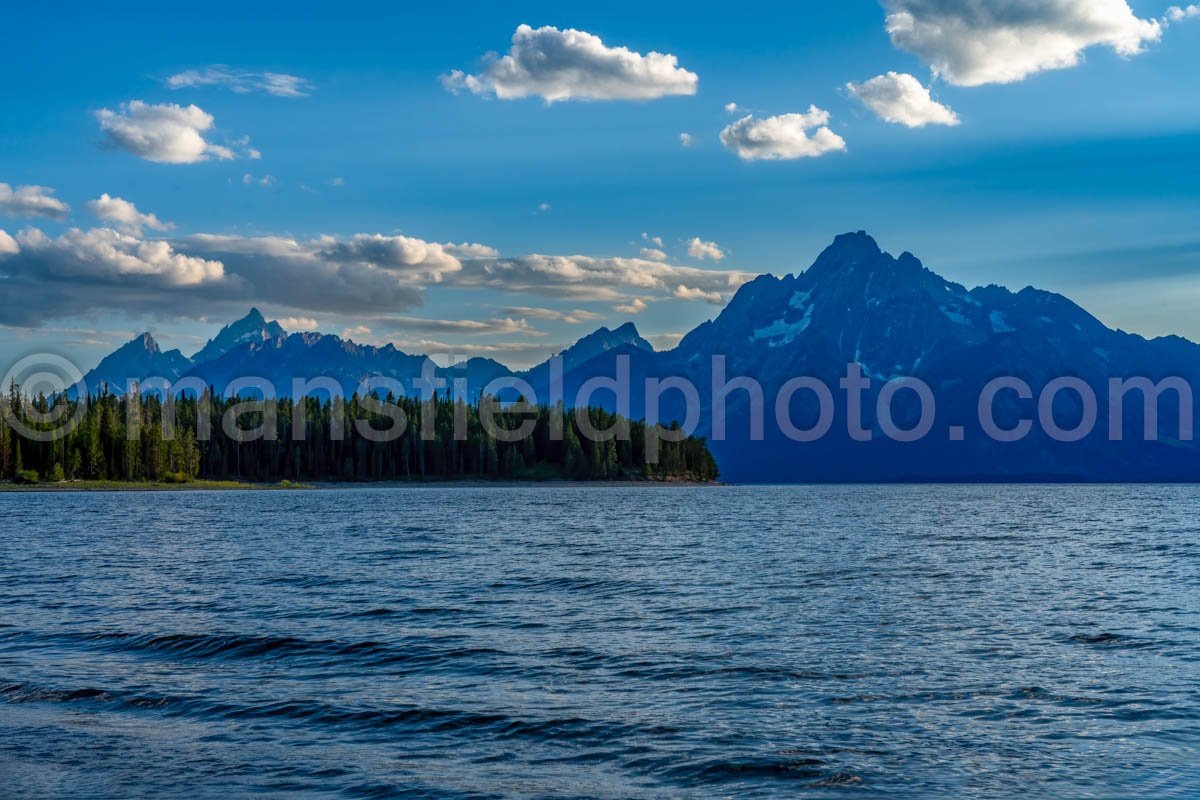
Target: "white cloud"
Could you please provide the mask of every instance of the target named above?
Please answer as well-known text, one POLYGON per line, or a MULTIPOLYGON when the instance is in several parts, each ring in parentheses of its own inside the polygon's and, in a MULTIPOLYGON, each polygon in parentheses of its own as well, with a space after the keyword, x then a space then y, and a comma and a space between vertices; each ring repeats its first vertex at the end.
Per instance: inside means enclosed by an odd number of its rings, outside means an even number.
POLYGON ((1125 0, 890 0, 884 0, 887 8, 886 28, 894 45, 917 55, 931 67, 935 75, 957 85, 968 86, 1019 81, 1039 71, 1074 67, 1080 63, 1083 51, 1094 46, 1108 46, 1123 56, 1133 56, 1161 37, 1162 23, 1138 18, 1125 0))
POLYGON ((689 300, 702 300, 714 305, 722 305, 725 301, 725 297, 719 292, 713 291, 709 291, 699 288, 680 285, 673 290, 673 296, 678 299, 689 300))
POLYGON ((306 241, 274 236, 248 237, 202 234, 183 239, 178 246, 221 260, 230 271, 248 284, 242 296, 275 306, 282 306, 312 313, 381 313, 407 310, 422 304, 425 289, 462 269, 462 263, 441 245, 410 237, 363 234, 341 239, 325 235, 306 241))
POLYGON ((1165 23, 1176 23, 1191 18, 1200 18, 1200 4, 1193 4, 1185 7, 1175 6, 1170 7, 1165 14, 1165 23))
POLYGON ((689 133, 683 132, 685 133, 680 133, 679 137, 681 145, 686 148, 691 147, 694 143, 694 137, 689 133))
POLYGON ((165 82, 169 88, 176 89, 215 86, 228 88, 237 93, 261 92, 282 97, 304 97, 311 93, 314 87, 309 81, 303 78, 283 73, 242 71, 223 65, 214 65, 205 68, 188 70, 168 77, 165 82))
POLYGON ((717 261, 723 260, 726 256, 723 250, 718 246, 716 242, 704 241, 698 237, 694 237, 688 243, 688 255, 694 258, 702 260, 708 258, 717 261))
POLYGON ((221 261, 208 260, 179 253, 167 241, 145 240, 107 228, 97 228, 84 231, 74 227, 56 238, 47 237, 40 229, 32 228, 19 232, 16 238, 20 246, 20 256, 28 268, 37 270, 44 276, 59 279, 89 279, 105 281, 116 281, 126 278, 145 279, 147 283, 171 287, 186 287, 221 281, 226 275, 221 261))
POLYGON ((737 113, 739 107, 736 102, 728 102, 724 107, 724 109, 727 113, 732 114, 737 113))
POLYGON ((849 83, 847 89, 883 120, 913 128, 923 127, 930 124, 952 126, 961 124, 957 114, 947 106, 933 100, 929 90, 912 75, 890 71, 884 75, 877 76, 861 84, 849 83))
POLYGON ((329 182, 331 186, 336 187, 341 187, 345 185, 345 179, 341 177, 333 177, 329 182))
POLYGON ((643 295, 656 291, 671 296, 680 284, 705 292, 703 299, 728 296, 753 275, 738 271, 675 266, 641 258, 601 258, 578 255, 566 256, 533 254, 524 256, 464 262, 462 271, 447 279, 455 286, 475 288, 488 287, 503 291, 591 301, 626 302, 631 291, 643 295))
POLYGON ((651 236, 644 231, 641 235, 642 240, 651 243, 661 249, 664 245, 663 239, 659 236, 651 236))
POLYGON ((179 164, 194 163, 211 159, 232 159, 236 156, 231 149, 211 143, 203 135, 213 128, 214 118, 195 105, 184 107, 174 104, 149 104, 135 100, 121 105, 119 112, 103 109, 95 113, 108 144, 153 162, 179 164))
POLYGON ((17 251, 0 259, 0 283, 24 302, 0 305, 0 324, 29 324, 102 310, 137 308, 144 312, 176 317, 243 309, 248 301, 296 311, 299 318, 317 314, 377 314, 402 312, 421 305, 426 289, 462 269, 462 263, 442 245, 408 237, 364 234, 342 239, 326 236, 300 241, 279 237, 244 237, 200 234, 174 241, 144 239, 107 228, 84 231, 74 229, 53 240, 34 228, 16 235, 17 251))
POLYGON ((257 177, 250 173, 245 173, 242 178, 243 185, 257 185, 265 188, 269 188, 275 185, 277 180, 274 176, 267 174, 257 177))
POLYGON ((558 321, 570 324, 578 324, 603 318, 601 314, 581 309, 574 309, 567 311, 536 307, 512 306, 500 309, 500 313, 535 319, 558 321))
POLYGON ((0 325, 38 325, 47 320, 132 308, 167 319, 242 312, 248 302, 272 307, 297 318, 296 327, 311 328, 307 320, 338 314, 374 326, 369 320, 390 317, 433 331, 486 335, 510 333, 534 334, 526 320, 544 319, 575 325, 601 318, 598 313, 580 308, 511 307, 482 320, 439 320, 422 322, 396 317, 422 305, 428 292, 437 284, 463 291, 483 290, 493 302, 499 293, 621 305, 634 314, 650 300, 671 297, 714 302, 727 298, 754 275, 733 270, 677 266, 649 259, 543 255, 500 257, 484 245, 439 244, 411 237, 363 234, 347 237, 322 236, 300 240, 285 237, 200 234, 169 240, 150 240, 107 227, 88 230, 73 229, 53 239, 35 228, 0 237, 0 284, 21 303, 0 304, 0 325))
POLYGON ((644 311, 649 306, 646 302, 640 298, 633 298, 629 303, 616 305, 612 309, 618 313, 629 314, 638 314, 644 311))
POLYGON ((827 153, 846 150, 845 140, 827 126, 831 115, 813 105, 805 114, 791 113, 762 119, 748 115, 727 126, 720 134, 721 143, 744 160, 785 160, 821 156, 827 153))
POLYGON ((132 202, 103 193, 99 198, 88 202, 87 207, 92 214, 102 221, 113 223, 125 232, 135 236, 141 236, 145 228, 162 231, 174 228, 173 224, 160 221, 156 215, 141 213, 132 202))
POLYGON ((551 103, 564 100, 622 100, 653 99, 671 95, 692 95, 697 92, 698 76, 679 67, 676 56, 654 52, 643 55, 622 47, 607 47, 599 37, 583 31, 546 26, 536 29, 524 24, 518 27, 512 38, 512 47, 506 55, 488 54, 483 71, 476 76, 455 70, 441 78, 443 85, 450 91, 467 90, 480 95, 493 95, 500 99, 517 99, 536 95, 551 103))
POLYGON ((357 325, 343 329, 341 336, 344 339, 350 339, 357 336, 359 337, 371 335, 372 333, 372 329, 363 325, 357 325))
POLYGON ((276 320, 286 331, 295 332, 306 332, 318 330, 319 326, 318 321, 310 317, 302 317, 288 316, 276 320))
POLYGON ((14 189, 8 184, 0 182, 0 213, 13 217, 33 217, 38 216, 56 219, 65 219, 71 209, 67 204, 53 196, 54 190, 47 187, 32 185, 19 186, 14 189))
POLYGON ((445 250, 453 255, 463 258, 493 258, 499 256, 499 251, 492 247, 486 245, 475 243, 464 242, 459 244, 450 243, 443 246, 445 250))
POLYGON ((538 206, 536 210, 537 213, 544 213, 549 211, 552 207, 550 203, 546 202, 541 202, 538 206))
POLYGON ((668 255, 663 250, 655 248, 645 247, 640 249, 640 255, 644 258, 655 261, 664 262, 668 260, 668 255))
POLYGON ((458 258, 448 252, 446 246, 411 237, 358 234, 347 240, 341 240, 328 236, 319 237, 311 243, 321 257, 337 262, 369 264, 380 269, 410 272, 424 280, 439 282, 448 274, 461 270, 462 265, 458 258))

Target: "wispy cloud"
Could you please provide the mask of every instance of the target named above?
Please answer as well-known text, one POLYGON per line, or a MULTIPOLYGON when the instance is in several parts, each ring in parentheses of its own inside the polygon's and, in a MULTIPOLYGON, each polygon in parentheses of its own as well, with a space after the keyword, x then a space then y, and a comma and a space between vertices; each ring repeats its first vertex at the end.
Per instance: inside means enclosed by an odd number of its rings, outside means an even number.
POLYGON ((558 321, 570 324, 581 324, 585 322, 601 319, 603 315, 591 311, 580 309, 574 309, 567 311, 539 307, 517 306, 508 306, 500 309, 498 313, 534 319, 558 321))
POLYGON ((238 93, 260 92, 280 97, 298 98, 308 96, 316 87, 307 79, 284 73, 238 70, 225 65, 213 65, 198 69, 191 69, 170 76, 164 81, 168 87, 174 89, 205 87, 227 88, 238 93))
POLYGON ((381 327, 412 333, 439 334, 471 334, 475 335, 518 334, 541 336, 545 334, 536 330, 524 319, 510 317, 482 320, 450 320, 408 316, 380 317, 373 323, 377 329, 381 327))
POLYGON ((250 173, 245 173, 242 177, 242 181, 243 185, 251 186, 256 185, 265 188, 273 187, 277 181, 275 177, 269 174, 265 174, 257 177, 250 173))

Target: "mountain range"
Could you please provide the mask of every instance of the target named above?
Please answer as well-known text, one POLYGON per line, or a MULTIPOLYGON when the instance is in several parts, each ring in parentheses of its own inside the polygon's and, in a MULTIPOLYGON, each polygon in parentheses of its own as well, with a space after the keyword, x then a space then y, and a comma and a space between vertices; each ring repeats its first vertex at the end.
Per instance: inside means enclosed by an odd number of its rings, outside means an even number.
MULTIPOLYGON (((591 333, 561 354, 563 395, 570 400, 593 378, 615 376, 619 364, 628 366, 634 389, 624 410, 611 391, 598 391, 589 401, 640 418, 645 416, 644 379, 683 377, 697 387, 701 409, 697 434, 713 436, 713 356, 723 355, 726 379, 750 375, 764 388, 763 436, 752 436, 754 398, 744 390, 730 391, 725 404, 727 432, 710 443, 726 480, 753 482, 1066 480, 1101 481, 1200 480, 1200 451, 1180 422, 1181 396, 1169 391, 1161 395, 1159 441, 1143 441, 1143 394, 1128 393, 1120 419, 1126 438, 1113 442, 1109 434, 1109 379, 1181 377, 1195 387, 1200 376, 1200 346, 1176 336, 1151 339, 1111 329, 1064 296, 1031 288, 1016 292, 994 285, 969 290, 928 270, 909 252, 894 258, 862 231, 839 236, 806 271, 783 277, 764 275, 742 286, 720 314, 689 332, 674 349, 656 352, 631 323, 591 333), (997 442, 980 423, 979 395, 989 381, 1007 375, 1027 382, 1036 396, 1022 399, 1014 391, 997 393, 992 407, 996 424, 1008 430, 1027 419, 1073 429, 1086 411, 1077 390, 1060 390, 1040 412, 1037 394, 1054 379, 1067 378, 1084 383, 1096 394, 1098 425, 1078 441, 1061 441, 1040 424, 1018 442, 997 442), (920 441, 902 442, 881 434, 876 403, 890 380, 908 375, 925 381, 936 400, 936 425, 920 441), (794 441, 779 424, 774 401, 790 379, 804 376, 823 381, 837 397, 828 434, 812 442, 794 441), (869 442, 851 433, 850 411, 838 387, 849 365, 857 365, 870 382, 862 394, 861 428, 872 432, 869 442)), ((103 382, 115 388, 152 375, 174 380, 188 378, 221 388, 238 377, 257 376, 273 382, 280 397, 290 394, 293 376, 333 378, 349 393, 369 374, 410 382, 420 374, 427 358, 318 333, 288 333, 256 310, 225 328, 190 360, 176 350, 165 352, 145 333, 104 359, 85 379, 94 392, 103 382)), ((475 358, 437 371, 442 378, 465 377, 473 394, 496 377, 509 376, 526 380, 542 399, 550 396, 555 374, 548 362, 518 373, 491 359, 475 358)), ((820 417, 816 394, 798 390, 784 406, 792 425, 807 429, 820 417)), ((896 427, 910 429, 919 422, 921 407, 914 392, 896 391, 889 402, 896 427)), ((664 394, 660 420, 685 419, 686 409, 680 392, 664 394)))

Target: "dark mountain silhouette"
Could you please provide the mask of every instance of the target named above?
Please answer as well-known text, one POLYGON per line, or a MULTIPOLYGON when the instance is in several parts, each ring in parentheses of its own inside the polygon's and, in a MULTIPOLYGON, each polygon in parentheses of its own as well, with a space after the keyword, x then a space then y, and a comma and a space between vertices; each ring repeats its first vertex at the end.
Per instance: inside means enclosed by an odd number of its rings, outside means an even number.
POLYGON ((143 333, 106 357, 92 370, 84 376, 85 385, 93 392, 106 388, 111 394, 121 394, 127 391, 129 380, 141 381, 152 376, 175 381, 191 366, 191 361, 178 350, 162 352, 158 344, 150 333, 143 333))
POLYGON ((257 308, 252 308, 247 316, 225 327, 194 356, 192 361, 197 364, 212 361, 238 347, 246 344, 267 342, 285 335, 285 331, 278 322, 268 322, 257 308))
MULTIPOLYGON (((697 327, 673 350, 656 353, 631 323, 591 334, 562 353, 563 396, 570 405, 590 378, 617 376, 619 365, 628 368, 632 389, 626 405, 607 389, 581 401, 641 418, 646 415, 645 379, 683 377, 697 387, 700 406, 698 434, 710 436, 723 476, 734 481, 1067 480, 1200 480, 1200 452, 1180 425, 1180 395, 1170 390, 1159 398, 1159 441, 1143 441, 1144 401, 1141 391, 1126 395, 1122 417, 1124 441, 1109 441, 1109 381, 1139 376, 1155 382, 1177 376, 1194 385, 1200 380, 1200 346, 1175 336, 1151 340, 1109 328, 1063 296, 1030 288, 1016 292, 994 285, 971 290, 938 277, 909 252, 893 258, 863 232, 839 236, 804 273, 780 277, 764 275, 744 285, 716 318, 697 327), (1040 422, 1037 396, 1049 382, 1061 378, 1078 379, 1096 395, 1098 421, 1093 431, 1078 442, 1057 441, 1040 422), (909 376, 925 381, 937 402, 932 431, 918 441, 902 442, 886 435, 876 410, 880 393, 894 379, 909 376), (799 377, 816 378, 831 389, 835 407, 829 432, 814 442, 793 441, 777 421, 775 399, 790 380, 799 377), (995 441, 980 424, 979 395, 991 379, 1017 377, 1032 387, 1032 400, 1006 390, 995 397, 994 416, 997 426, 1009 430, 1025 419, 1035 422, 1029 435, 1016 442, 995 441), (763 387, 763 436, 752 437, 755 399, 744 390, 731 391, 725 402, 726 435, 714 428, 714 357, 722 357, 726 379, 751 376, 763 387), (868 434, 852 436, 846 397, 838 383, 855 364, 869 380, 856 420, 868 434)), ((382 375, 409 383, 420 374, 426 357, 361 345, 323 334, 286 334, 254 312, 223 331, 190 364, 177 353, 134 357, 136 340, 108 358, 92 374, 113 382, 119 373, 169 369, 220 387, 234 378, 252 375, 272 380, 279 394, 289 394, 292 377, 328 376, 350 391, 367 375, 382 375)), ((552 371, 548 362, 518 374, 488 359, 473 359, 437 373, 447 380, 466 377, 472 397, 494 378, 513 374, 529 382, 541 400, 551 398, 552 371)), ((1077 391, 1064 389, 1047 409, 1051 424, 1070 430, 1080 421, 1083 408, 1077 391)), ((820 418, 817 395, 800 389, 784 404, 791 426, 807 429, 820 418)), ((902 433, 919 423, 921 407, 914 392, 902 388, 890 402, 892 422, 902 433)), ((660 420, 686 419, 682 394, 668 391, 662 398, 660 420)))

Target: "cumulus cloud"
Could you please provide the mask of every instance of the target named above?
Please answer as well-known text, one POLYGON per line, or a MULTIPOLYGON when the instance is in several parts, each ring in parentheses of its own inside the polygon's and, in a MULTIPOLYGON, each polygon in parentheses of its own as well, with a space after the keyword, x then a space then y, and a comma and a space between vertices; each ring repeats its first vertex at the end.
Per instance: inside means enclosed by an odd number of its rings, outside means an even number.
POLYGON ((1159 21, 1138 18, 1125 0, 900 0, 884 0, 887 9, 886 28, 894 45, 918 56, 930 66, 935 75, 957 85, 968 86, 1016 82, 1043 70, 1070 68, 1080 64, 1084 50, 1096 46, 1108 46, 1122 56, 1133 56, 1161 37, 1163 26, 1159 21))
POLYGON ((629 303, 616 305, 612 309, 618 313, 629 314, 638 314, 645 310, 649 306, 646 302, 640 298, 633 298, 629 303))
POLYGON ((303 332, 314 331, 319 328, 319 323, 315 319, 308 317, 292 317, 279 318, 276 320, 285 330, 293 332, 303 332))
POLYGON ((650 260, 664 262, 668 260, 668 256, 667 253, 660 249, 648 247, 644 247, 639 250, 642 257, 650 260))
POLYGON ((720 305, 724 303, 726 299, 722 293, 715 291, 708 291, 701 288, 687 286, 683 284, 676 286, 672 294, 675 298, 685 300, 702 300, 714 305, 720 305))
POLYGON ((694 137, 689 133, 683 132, 685 133, 680 133, 679 137, 681 145, 686 148, 691 147, 694 143, 694 137))
POLYGON ((404 236, 386 236, 378 234, 358 234, 349 239, 341 240, 328 236, 319 237, 310 244, 319 256, 332 262, 362 264, 389 271, 396 271, 409 274, 422 281, 439 282, 448 274, 461 270, 462 264, 444 245, 404 236))
POLYGON ((281 97, 297 98, 307 96, 314 88, 310 81, 300 77, 283 73, 236 70, 226 65, 214 65, 203 68, 188 70, 168 77, 165 82, 168 87, 174 89, 205 87, 220 87, 227 88, 237 93, 261 92, 281 97))
POLYGON ((19 186, 14 189, 9 184, 0 182, 0 213, 12 217, 34 217, 38 216, 61 220, 66 218, 70 210, 67 204, 53 196, 54 190, 47 187, 32 185, 19 186))
POLYGON ((688 243, 688 255, 694 258, 702 260, 706 258, 718 261, 723 260, 726 255, 716 242, 704 241, 698 237, 694 237, 688 243))
POLYGON ((446 89, 457 92, 464 89, 479 95, 488 95, 507 100, 536 96, 550 103, 566 100, 624 100, 655 99, 670 95, 693 95, 697 92, 698 76, 678 66, 675 55, 653 52, 643 55, 623 47, 608 47, 599 37, 583 31, 546 26, 536 29, 523 24, 513 33, 511 50, 505 55, 489 54, 480 73, 473 76, 457 69, 440 78, 446 89))
POLYGON ((492 247, 483 244, 463 242, 458 244, 450 243, 443 246, 445 250, 455 256, 462 258, 493 258, 499 256, 499 251, 492 247))
POLYGON ((659 236, 651 236, 644 231, 641 235, 642 240, 653 244, 658 248, 662 248, 664 245, 663 239, 659 236))
POLYGON ((728 296, 753 275, 738 271, 676 266, 646 259, 634 258, 547 255, 534 254, 525 256, 464 262, 462 272, 454 274, 451 282, 456 286, 495 289, 543 296, 620 303, 627 302, 630 293, 645 294, 655 291, 671 296, 680 284, 707 292, 703 299, 728 296))
POLYGON ((438 245, 411 238, 361 234, 347 239, 325 236, 303 241, 273 236, 253 237, 201 234, 182 240, 178 246, 219 260, 246 284, 245 298, 313 313, 381 313, 407 310, 422 305, 425 287, 440 281, 446 273, 461 269, 461 263, 438 245))
POLYGON ((728 102, 724 107, 725 111, 730 114, 735 114, 739 109, 739 105, 735 102, 728 102))
POLYGON ((141 236, 144 229, 163 231, 174 227, 172 223, 163 222, 152 213, 141 213, 132 202, 103 193, 100 197, 87 203, 87 207, 94 216, 103 221, 112 223, 125 232, 135 236, 141 236))
POLYGON ((603 318, 601 314, 581 309, 574 309, 567 311, 537 307, 517 306, 511 306, 500 309, 500 313, 535 319, 558 321, 570 324, 578 324, 603 318))
POLYGON ((936 125, 955 126, 961 124, 957 114, 947 106, 933 100, 929 91, 918 79, 911 75, 890 71, 860 84, 854 83, 847 84, 848 90, 883 120, 913 128, 917 128, 932 124, 936 125))
POLYGON ((204 135, 214 127, 214 117, 193 104, 185 107, 174 104, 147 104, 137 99, 124 104, 115 112, 106 108, 95 113, 108 146, 125 150, 146 160, 159 163, 183 164, 200 162, 211 159, 232 159, 236 156, 233 150, 206 140, 204 135))
POLYGON ((829 113, 813 105, 805 114, 791 113, 761 119, 748 115, 732 123, 721 132, 720 138, 725 147, 745 160, 788 160, 809 157, 817 157, 833 152, 845 150, 846 144, 843 138, 827 127, 830 119, 829 113))
POLYGON ((1175 23, 1192 18, 1200 18, 1200 4, 1193 4, 1185 7, 1173 6, 1168 9, 1165 16, 1165 23, 1175 23))
MULTIPOLYGON (((427 293, 437 285, 487 292, 600 302, 627 307, 632 314, 655 295, 713 302, 729 296, 752 275, 738 271, 683 267, 646 259, 543 255, 500 257, 484 245, 440 244, 406 236, 369 234, 307 238, 200 234, 174 239, 147 239, 125 230, 104 227, 87 230, 72 229, 53 239, 36 228, 0 236, 0 285, 23 302, 0 305, 0 325, 36 326, 48 320, 132 308, 162 317, 201 317, 243 311, 247 304, 267 305, 296 317, 295 327, 310 328, 309 319, 341 314, 363 320, 390 318, 431 333, 537 335, 526 320, 543 319, 577 324, 600 318, 594 311, 513 306, 483 320, 423 320, 398 316, 422 305, 427 293)), ((143 229, 146 215, 138 213, 143 229)))
MULTIPOLYGON (((39 229, 31 228, 19 232, 16 238, 20 248, 18 269, 37 270, 46 276, 58 279, 116 281, 129 277, 145 279, 149 282, 170 287, 185 287, 220 281, 225 276, 224 267, 219 261, 209 260, 176 252, 168 242, 143 239, 108 228, 84 230, 73 228, 55 238, 48 237, 39 229)), ((12 261, 5 261, 5 269, 12 265, 12 261)))

